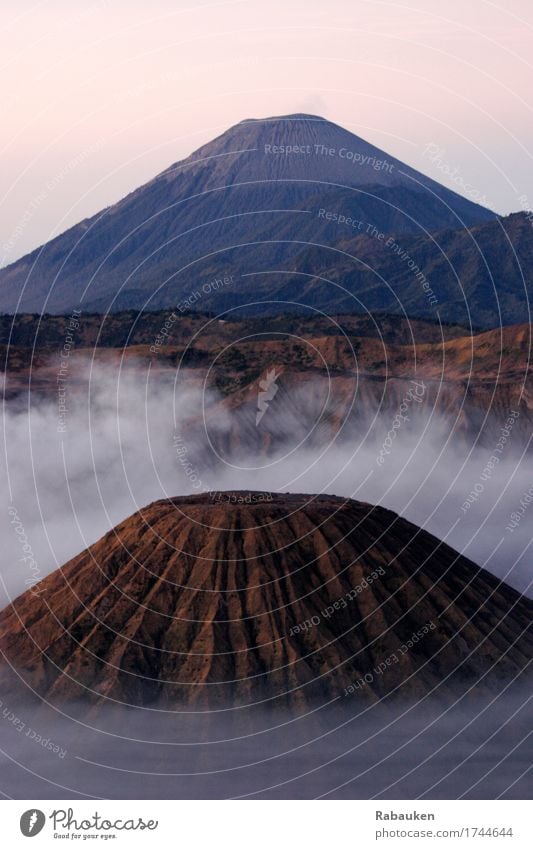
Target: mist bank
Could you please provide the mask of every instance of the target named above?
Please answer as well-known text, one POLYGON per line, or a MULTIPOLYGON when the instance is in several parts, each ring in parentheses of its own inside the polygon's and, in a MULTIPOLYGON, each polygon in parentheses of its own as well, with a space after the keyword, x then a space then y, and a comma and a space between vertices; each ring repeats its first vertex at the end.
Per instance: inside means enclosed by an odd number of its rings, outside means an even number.
POLYGON ((12 798, 152 798, 359 799, 464 799, 529 798, 530 792, 528 738, 529 695, 520 683, 486 698, 469 696, 450 703, 435 697, 399 704, 380 703, 364 708, 354 700, 349 706, 319 705, 307 714, 267 709, 263 704, 251 708, 199 714, 162 711, 158 707, 142 710, 106 704, 96 717, 88 717, 80 705, 73 704, 65 713, 23 702, 3 707, 0 713, 1 785, 12 798))
POLYGON ((4 406, 4 449, 2 457, 3 512, 0 519, 3 538, 1 604, 29 588, 129 515, 154 500, 203 491, 218 493, 226 490, 329 493, 383 505, 429 531, 521 591, 527 591, 531 580, 529 514, 533 500, 531 468, 523 455, 529 444, 519 433, 520 410, 489 410, 493 434, 480 445, 475 434, 457 436, 457 415, 439 413, 423 381, 406 381, 396 399, 370 409, 368 401, 361 405, 365 387, 355 387, 353 397, 341 411, 325 383, 308 379, 289 391, 278 378, 277 385, 258 390, 249 405, 230 405, 189 371, 161 370, 155 376, 142 367, 118 371, 81 361, 64 397, 18 399, 4 406))

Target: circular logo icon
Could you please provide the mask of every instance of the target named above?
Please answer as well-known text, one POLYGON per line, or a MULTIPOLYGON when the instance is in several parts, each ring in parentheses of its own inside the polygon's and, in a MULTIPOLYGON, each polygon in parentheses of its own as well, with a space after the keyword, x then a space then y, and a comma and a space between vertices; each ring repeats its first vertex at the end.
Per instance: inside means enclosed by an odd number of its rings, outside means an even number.
POLYGON ((20 828, 23 835, 27 837, 33 837, 40 833, 45 824, 46 818, 44 813, 37 809, 30 809, 23 813, 20 819, 20 828))

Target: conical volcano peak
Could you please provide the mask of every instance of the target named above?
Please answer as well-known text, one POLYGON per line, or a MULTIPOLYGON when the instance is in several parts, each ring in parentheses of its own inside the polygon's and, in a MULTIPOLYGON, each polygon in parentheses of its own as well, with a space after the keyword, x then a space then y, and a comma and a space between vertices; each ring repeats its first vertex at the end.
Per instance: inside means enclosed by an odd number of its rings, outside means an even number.
MULTIPOLYGON (((177 304, 191 294, 191 276, 219 276, 221 265, 240 268, 239 284, 202 302, 202 309, 218 309, 216 298, 221 297, 224 308, 257 299, 257 281, 246 273, 274 265, 299 266, 302 245, 330 245, 365 232, 369 224, 375 233, 421 233, 491 220, 494 214, 450 191, 366 140, 320 115, 297 113, 282 116, 246 118, 168 168, 116 204, 51 241, 48 245, 0 272, 0 309, 39 312, 65 312, 83 303, 85 309, 106 312, 150 303, 150 309, 177 304), (193 268, 193 273, 168 275, 168 269, 193 268), (349 221, 351 229, 334 224, 349 221)), ((302 291, 300 279, 289 300, 311 297, 316 307, 316 285, 308 295, 302 291)))
MULTIPOLYGON (((190 194, 218 191, 223 187, 235 187, 233 194, 240 215, 246 208, 244 198, 250 194, 255 185, 254 209, 273 204, 275 208, 305 207, 305 196, 340 191, 361 190, 375 198, 396 188, 420 195, 427 185, 432 193, 442 189, 438 185, 376 146, 339 125, 320 116, 296 113, 288 115, 245 119, 195 151, 185 160, 175 163, 155 180, 176 181, 176 189, 182 196, 185 173, 193 183, 189 187, 190 194)), ((347 197, 343 202, 353 204, 361 195, 347 197)), ((403 204, 400 198, 397 207, 403 204)))
MULTIPOLYGON (((185 162, 204 160, 207 154, 215 155, 232 151, 258 153, 253 159, 253 168, 259 173, 271 167, 272 161, 284 162, 287 174, 307 171, 310 178, 334 176, 342 183, 358 184, 367 182, 364 170, 356 176, 347 167, 347 160, 352 162, 355 154, 357 162, 364 166, 373 158, 380 160, 386 158, 389 163, 409 169, 398 160, 345 128, 321 116, 304 113, 296 113, 284 115, 247 118, 234 125, 192 154, 185 162), (270 156, 273 160, 261 161, 263 156, 270 156)), ((378 184, 382 182, 390 183, 385 174, 393 172, 390 167, 381 169, 384 173, 381 179, 371 176, 370 182, 378 184)), ((242 158, 239 164, 239 176, 246 167, 247 158, 242 158)), ((397 173, 394 178, 395 183, 403 180, 397 173)))
POLYGON ((434 691, 451 696, 466 687, 490 688, 494 681, 520 673, 531 644, 526 634, 531 606, 517 593, 426 532, 383 508, 335 497, 230 491, 156 501, 127 519, 99 541, 17 599, 0 614, 0 685, 5 693, 24 682, 36 693, 57 705, 79 698, 175 708, 181 705, 216 707, 274 701, 294 707, 350 696, 374 702, 386 695, 417 696, 434 691), (14 683, 9 662, 18 667, 20 677, 14 683), (373 675, 382 663, 388 675, 373 675), (497 626, 488 611, 498 611, 497 626))
POLYGON ((285 115, 273 116, 257 118, 250 118, 244 119, 235 126, 250 123, 263 123, 272 122, 295 121, 308 121, 328 123, 333 123, 322 116, 309 113, 290 113, 285 115))

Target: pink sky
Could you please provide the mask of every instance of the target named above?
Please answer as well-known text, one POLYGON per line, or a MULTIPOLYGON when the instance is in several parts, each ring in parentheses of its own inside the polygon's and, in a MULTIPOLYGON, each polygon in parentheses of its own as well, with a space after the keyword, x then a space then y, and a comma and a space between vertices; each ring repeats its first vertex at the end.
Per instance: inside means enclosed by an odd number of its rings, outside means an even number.
POLYGON ((357 0, 292 1, 236 0, 214 3, 191 0, 41 0, 3 0, 0 30, 2 71, 0 78, 3 117, 0 228, 0 262, 4 265, 81 219, 111 203, 242 118, 305 112, 322 114, 463 194, 466 186, 502 214, 533 205, 532 108, 533 5, 530 0, 469 0, 413 0, 404 3, 357 0), (439 160, 457 171, 453 181, 424 152, 429 143, 443 148, 439 160))

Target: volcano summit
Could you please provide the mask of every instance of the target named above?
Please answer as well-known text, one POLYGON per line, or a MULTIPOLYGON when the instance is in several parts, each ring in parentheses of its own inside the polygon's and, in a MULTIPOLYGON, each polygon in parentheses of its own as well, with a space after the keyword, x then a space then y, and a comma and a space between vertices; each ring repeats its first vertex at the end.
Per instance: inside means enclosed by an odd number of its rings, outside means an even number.
MULTIPOLYGON (((0 272, 0 311, 65 313, 76 307, 86 311, 116 311, 122 308, 160 308, 186 301, 190 294, 212 277, 240 275, 236 288, 205 300, 198 308, 212 310, 269 297, 254 276, 261 269, 306 269, 302 257, 311 245, 324 248, 323 262, 341 258, 328 247, 371 226, 377 232, 422 236, 444 228, 462 228, 496 219, 495 214, 446 188, 345 129, 318 116, 299 114, 240 122, 180 162, 175 163, 116 204, 83 221, 0 272), (340 221, 352 223, 346 227, 332 226, 340 221), (354 230, 353 221, 362 224, 354 230)), ((314 292, 306 292, 302 280, 285 292, 278 282, 276 297, 314 303, 314 292)))

